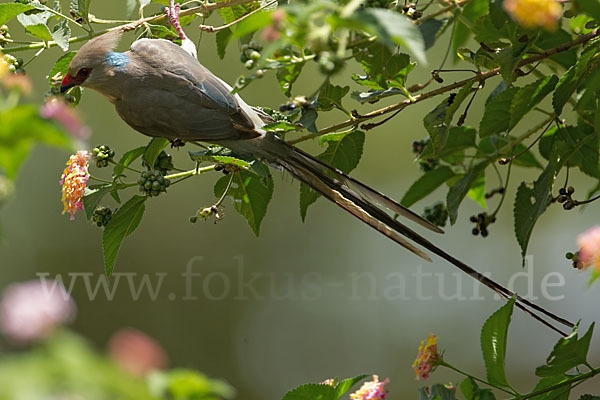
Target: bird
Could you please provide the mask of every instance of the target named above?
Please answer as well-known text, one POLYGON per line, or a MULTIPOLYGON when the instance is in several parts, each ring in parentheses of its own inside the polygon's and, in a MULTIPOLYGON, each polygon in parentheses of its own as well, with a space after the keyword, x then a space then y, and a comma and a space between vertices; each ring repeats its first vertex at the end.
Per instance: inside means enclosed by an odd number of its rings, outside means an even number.
POLYGON ((166 10, 169 19, 183 39, 184 47, 167 40, 143 38, 135 41, 127 52, 115 51, 125 29, 116 29, 96 37, 83 45, 72 59, 59 89, 63 93, 76 86, 92 89, 104 96, 114 105, 117 113, 131 127, 144 135, 185 142, 196 141, 223 146, 242 156, 252 156, 285 171, 358 219, 426 261, 432 259, 422 248, 436 254, 494 291, 506 300, 515 297, 516 306, 547 326, 565 336, 564 332, 538 315, 536 311, 570 328, 572 323, 525 299, 480 273, 434 244, 398 220, 394 215, 405 218, 435 233, 444 233, 441 229, 391 198, 286 142, 264 128, 269 119, 258 109, 249 105, 237 94, 232 94, 232 87, 204 67, 198 60, 177 20, 179 10, 172 5, 166 10))

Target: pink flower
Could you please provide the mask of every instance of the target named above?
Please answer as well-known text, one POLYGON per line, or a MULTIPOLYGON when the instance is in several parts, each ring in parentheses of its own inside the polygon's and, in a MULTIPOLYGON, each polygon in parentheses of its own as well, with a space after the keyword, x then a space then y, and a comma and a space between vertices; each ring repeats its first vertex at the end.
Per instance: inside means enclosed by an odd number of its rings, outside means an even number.
POLYGON ((87 139, 90 135, 90 131, 88 127, 83 124, 79 115, 73 107, 57 97, 52 97, 41 107, 40 112, 41 116, 46 119, 54 119, 68 132, 75 138, 81 140, 87 139))
POLYGON ((64 207, 63 214, 68 212, 71 216, 72 221, 77 211, 83 209, 83 204, 82 199, 85 191, 87 180, 89 179, 88 166, 90 155, 87 151, 81 150, 69 158, 67 165, 61 177, 60 183, 62 186, 62 200, 64 207))
POLYGON ((72 320, 76 312, 75 304, 64 288, 55 282, 50 283, 37 281, 13 284, 5 289, 0 306, 0 329, 8 339, 18 343, 25 343, 43 340, 53 332, 57 326, 72 320))
POLYGON ((164 369, 168 365, 167 355, 158 342, 142 332, 132 328, 126 328, 120 330, 114 334, 109 343, 109 354, 114 361, 125 370, 134 375, 139 376, 146 376, 151 370, 164 369))
POLYGON ((350 395, 350 399, 355 400, 374 400, 385 399, 388 391, 384 391, 384 386, 389 382, 389 378, 387 378, 383 381, 379 382, 377 375, 373 375, 373 380, 370 382, 366 382, 362 385, 360 389, 350 395))
POLYGON ((319 384, 324 385, 335 386, 335 379, 331 378, 330 378, 324 381, 319 383, 319 384))
POLYGON ((437 361, 439 360, 439 355, 437 352, 437 337, 431 333, 426 339, 421 342, 418 355, 412 366, 416 373, 417 380, 421 379, 426 380, 437 365, 437 361))
POLYGON ((596 226, 579 235, 577 239, 577 244, 580 249, 578 256, 578 263, 577 265, 579 269, 586 269, 593 265, 596 270, 600 270, 600 226, 596 226))

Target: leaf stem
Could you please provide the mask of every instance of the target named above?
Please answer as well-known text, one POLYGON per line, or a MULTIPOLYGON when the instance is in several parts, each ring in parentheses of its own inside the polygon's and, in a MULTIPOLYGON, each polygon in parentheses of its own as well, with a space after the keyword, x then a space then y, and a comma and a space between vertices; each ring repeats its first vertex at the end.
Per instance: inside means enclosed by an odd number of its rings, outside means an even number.
POLYGON ((199 168, 166 176, 165 175, 165 179, 175 179, 180 178, 197 175, 214 170, 216 165, 206 166, 208 167, 199 168))
POLYGON ((574 383, 589 379, 600 373, 600 368, 598 369, 594 369, 586 373, 578 375, 570 379, 565 381, 545 388, 534 392, 532 392, 523 396, 514 398, 513 400, 526 400, 552 391, 574 383))
POLYGON ((502 387, 486 381, 482 379, 476 377, 466 372, 459 369, 448 363, 443 360, 441 360, 439 365, 450 369, 460 374, 470 378, 474 380, 489 386, 493 387, 510 395, 519 396, 519 394, 515 391, 508 390, 502 387))

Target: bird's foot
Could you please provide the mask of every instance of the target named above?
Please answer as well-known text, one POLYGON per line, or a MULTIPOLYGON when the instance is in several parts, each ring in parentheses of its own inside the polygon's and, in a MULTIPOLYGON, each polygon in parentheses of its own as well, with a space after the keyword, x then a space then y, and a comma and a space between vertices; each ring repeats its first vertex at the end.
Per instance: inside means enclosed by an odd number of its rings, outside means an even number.
POLYGON ((170 140, 171 148, 176 148, 178 149, 184 146, 185 146, 185 142, 183 140, 179 139, 168 139, 170 140))
POLYGON ((180 38, 185 41, 187 37, 183 29, 179 20, 180 7, 179 3, 175 4, 173 0, 169 0, 169 6, 165 8, 165 12, 170 23, 176 30, 180 38))

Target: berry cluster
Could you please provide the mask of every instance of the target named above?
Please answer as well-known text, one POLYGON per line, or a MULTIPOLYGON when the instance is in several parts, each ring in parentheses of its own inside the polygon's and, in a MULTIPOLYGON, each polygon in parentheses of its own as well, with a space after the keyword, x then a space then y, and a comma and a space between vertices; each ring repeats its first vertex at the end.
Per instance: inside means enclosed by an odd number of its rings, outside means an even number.
POLYGON ((308 109, 312 107, 312 103, 304 96, 297 96, 291 100, 286 103, 279 106, 279 111, 282 112, 290 111, 295 110, 295 109, 300 107, 306 109, 308 109))
MULTIPOLYGON (((438 160, 429 158, 427 159, 419 159, 419 166, 423 172, 427 172, 436 168, 439 164, 438 160)), ((430 141, 431 139, 427 138, 421 140, 412 142, 412 151, 417 157, 421 154, 430 141)))
POLYGON ((175 167, 172 161, 172 156, 168 154, 163 150, 159 155, 156 160, 152 169, 147 165, 145 161, 142 161, 142 166, 150 169, 159 170, 162 175, 166 175, 166 174, 175 167))
POLYGON ((416 20, 422 17, 423 16, 423 12, 416 9, 416 4, 412 3, 411 4, 407 4, 402 7, 401 12, 406 15, 410 18, 414 20, 416 20))
POLYGON ((189 219, 190 223, 195 223, 199 220, 207 220, 213 216, 215 217, 215 223, 223 218, 219 211, 217 205, 211 205, 213 206, 203 208, 203 209, 197 211, 196 215, 190 217, 189 219))
POLYGON ((488 230, 488 226, 496 221, 495 216, 488 216, 486 212, 484 212, 470 217, 470 221, 477 225, 472 229, 472 234, 476 236, 480 234, 483 237, 487 237, 489 233, 488 230))
POLYGON ((448 217, 448 210, 443 202, 437 202, 433 206, 425 207, 423 217, 427 220, 433 224, 437 226, 444 227, 446 224, 448 217))
POLYGON ((99 145, 92 150, 92 156, 94 161, 97 168, 107 167, 109 163, 114 157, 115 153, 109 146, 105 145, 99 145))
POLYGON ((92 221, 99 227, 103 227, 107 225, 110 221, 112 217, 113 213, 111 209, 110 208, 102 207, 97 207, 94 211, 92 217, 92 221))
POLYGON ((25 71, 22 67, 24 63, 22 59, 14 56, 10 54, 5 54, 3 57, 3 61, 8 67, 8 71, 12 73, 25 73, 25 71))
POLYGON ((413 141, 412 144, 412 152, 417 155, 420 155, 423 151, 426 146, 429 142, 429 138, 425 139, 424 139, 417 141, 413 141))
POLYGON ((9 29, 7 25, 4 25, 0 26, 0 47, 3 47, 7 41, 7 39, 10 39, 11 37, 10 32, 9 34, 9 29))
MULTIPOLYGON (((259 107, 262 111, 271 117, 275 122, 279 122, 283 121, 287 122, 291 122, 287 115, 286 115, 281 112, 280 111, 265 107, 259 107)), ((286 107, 283 108, 286 108, 285 112, 286 111, 288 111, 286 107)))
POLYGON ((559 191, 559 195, 557 198, 558 202, 563 204, 563 208, 566 210, 570 210, 574 208, 577 204, 576 200, 573 199, 572 196, 575 191, 574 187, 572 186, 567 187, 569 188, 560 188, 559 191))
POLYGON ((263 50, 263 46, 255 40, 251 40, 248 44, 243 44, 241 47, 241 54, 240 59, 247 69, 250 69, 254 68, 256 64, 261 57, 261 51, 263 50))
POLYGON ((570 252, 567 252, 565 255, 566 258, 572 261, 572 264, 573 268, 580 269, 581 266, 579 262, 579 252, 574 253, 570 252))
POLYGON ((139 186, 139 190, 143 193, 150 197, 154 197, 158 196, 162 192, 166 192, 166 190, 170 185, 170 180, 165 178, 163 174, 158 169, 153 171, 146 171, 142 172, 140 177, 137 182, 139 186))
POLYGON ((343 65, 343 61, 337 56, 326 51, 324 51, 317 54, 314 59, 319 65, 320 72, 326 75, 331 75, 336 73, 340 71, 343 65))

